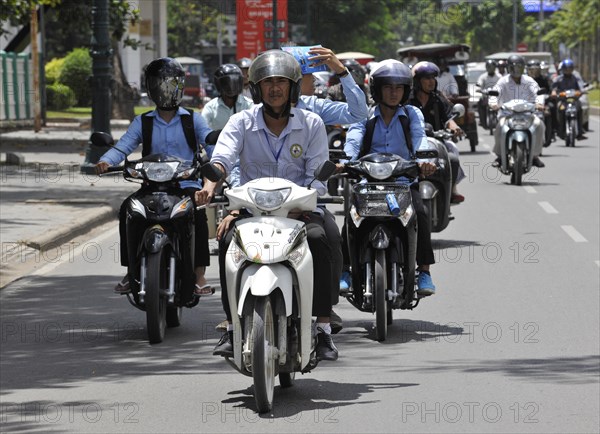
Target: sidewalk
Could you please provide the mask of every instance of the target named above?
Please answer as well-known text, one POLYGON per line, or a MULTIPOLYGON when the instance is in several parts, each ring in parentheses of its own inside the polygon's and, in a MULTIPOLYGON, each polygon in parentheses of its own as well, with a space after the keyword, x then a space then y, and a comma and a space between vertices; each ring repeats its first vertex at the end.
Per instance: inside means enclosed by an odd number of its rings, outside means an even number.
MULTIPOLYGON (((118 209, 123 199, 138 187, 119 176, 102 177, 80 174, 80 166, 84 161, 87 144, 90 134, 89 129, 70 128, 65 125, 45 128, 39 134, 27 129, 0 134, 0 239, 2 248, 0 262, 0 288, 32 271, 41 260, 52 261, 60 251, 60 246, 102 224, 114 219, 116 223, 118 209)), ((111 131, 116 140, 124 133, 125 129, 111 131)))

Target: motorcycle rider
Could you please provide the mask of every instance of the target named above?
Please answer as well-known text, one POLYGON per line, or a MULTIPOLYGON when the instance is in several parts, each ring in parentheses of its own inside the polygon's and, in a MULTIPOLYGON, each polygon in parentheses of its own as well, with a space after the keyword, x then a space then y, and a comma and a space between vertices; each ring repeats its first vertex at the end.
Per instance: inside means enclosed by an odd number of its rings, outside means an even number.
POLYGON ((250 108, 253 104, 252 100, 242 95, 244 80, 242 71, 236 64, 223 64, 217 68, 214 74, 214 83, 219 96, 209 101, 202 110, 201 115, 212 130, 220 130, 225 126, 231 115, 243 110, 250 108))
MULTIPOLYGON (((96 172, 100 174, 106 172, 108 168, 119 164, 143 142, 143 115, 152 118, 152 136, 150 153, 166 153, 183 159, 190 162, 194 160, 204 144, 212 140, 211 131, 202 117, 196 112, 191 113, 197 150, 192 150, 184 132, 184 117, 191 114, 180 105, 183 97, 185 84, 185 73, 180 63, 174 59, 167 57, 156 59, 150 62, 145 69, 145 84, 149 95, 156 106, 155 110, 135 117, 127 131, 116 144, 101 157, 96 165, 96 172)), ((208 240, 208 228, 205 209, 195 211, 195 254, 194 263, 196 278, 195 295, 211 295, 215 290, 206 282, 205 269, 210 263, 208 240)), ((120 249, 121 265, 128 267, 128 252, 126 228, 126 211, 129 199, 139 194, 144 189, 143 184, 141 189, 129 196, 121 206, 119 214, 120 249)), ((179 184, 194 201, 195 192, 201 188, 201 181, 183 181, 179 184)), ((129 292, 129 278, 127 274, 115 288, 115 292, 125 294, 129 292)))
MULTIPOLYGON (((408 99, 413 80, 410 69, 404 64, 394 59, 388 59, 379 63, 378 67, 373 71, 370 80, 370 88, 371 94, 376 104, 373 115, 377 119, 374 130, 370 149, 364 150, 367 154, 377 152, 391 152, 408 160, 412 157, 406 141, 403 128, 398 116, 408 117, 410 122, 410 132, 414 149, 418 150, 421 146, 427 146, 423 114, 415 106, 405 105, 408 99)), ((429 217, 421 199, 417 182, 412 182, 411 187, 411 194, 418 221, 417 250, 416 256, 419 274, 417 281, 417 294, 422 297, 434 294, 435 288, 430 273, 430 265, 435 263, 431 241, 431 235, 427 222, 429 217)), ((352 125, 348 131, 344 151, 353 161, 359 156, 366 131, 366 120, 352 125)), ((430 162, 419 163, 421 176, 428 176, 436 171, 436 166, 430 162)))
MULTIPOLYGON (((342 63, 350 73, 356 84, 363 92, 365 96, 365 101, 368 102, 369 97, 369 93, 365 83, 366 72, 363 66, 353 59, 346 59, 342 61, 342 63)), ((342 84, 338 83, 329 87, 327 91, 327 98, 334 101, 346 102, 342 84)))
MULTIPOLYGON (((516 55, 511 55, 507 61, 507 66, 508 74, 502 77, 493 88, 495 90, 499 92, 499 96, 490 96, 488 103, 492 109, 497 110, 506 102, 516 99, 525 100, 536 105, 536 110, 543 111, 543 95, 537 95, 539 87, 534 79, 524 74, 525 66, 525 61, 522 56, 516 55)), ((534 132, 532 140, 532 150, 533 156, 532 161, 532 165, 541 168, 546 166, 539 158, 543 148, 545 127, 543 123, 536 114, 533 121, 534 132)), ((500 110, 498 120, 498 126, 494 131, 495 143, 493 151, 498 157, 493 164, 497 168, 500 164, 501 145, 500 140, 502 127, 506 119, 500 110)))
MULTIPOLYGON (((258 56, 252 64, 249 71, 250 86, 255 107, 232 116, 220 135, 212 156, 211 162, 225 173, 231 170, 239 157, 241 170, 240 185, 257 178, 278 176, 304 186, 313 181, 315 169, 328 159, 328 145, 323 121, 313 113, 292 106, 299 98, 301 75, 300 66, 293 55, 281 50, 269 50, 258 56)), ((332 276, 333 272, 330 243, 326 236, 323 215, 318 209, 311 213, 304 213, 296 217, 306 222, 307 236, 314 263, 314 289, 313 312, 317 317, 316 327, 317 335, 316 353, 319 360, 337 360, 338 352, 333 342, 329 320, 331 309, 332 276)), ((233 235, 232 219, 224 219, 218 230, 217 237, 221 242, 219 253, 222 289, 226 292, 226 282, 223 274, 226 251, 233 235)), ((213 355, 233 356, 231 314, 228 299, 223 297, 223 306, 229 322, 228 329, 215 348, 213 355)), ((217 183, 207 181, 202 190, 196 193, 197 203, 208 203, 214 194, 217 183)), ((321 195, 326 192, 325 184, 315 181, 313 185, 321 195)))
MULTIPOLYGON (((527 72, 529 76, 535 80, 540 88, 549 91, 551 84, 549 80, 542 74, 541 62, 536 59, 532 59, 527 62, 527 72)), ((556 106, 552 98, 544 98, 548 111, 544 116, 544 118, 546 133, 554 135, 554 127, 553 120, 556 116, 556 106)), ((546 145, 550 145, 550 141, 548 141, 546 145)), ((551 138, 547 139, 551 140, 551 138)))
MULTIPOLYGON (((561 91, 574 90, 584 91, 581 80, 574 74, 574 62, 570 59, 564 59, 561 63, 560 75, 555 78, 551 86, 551 97, 556 98, 561 91)), ((577 140, 584 140, 588 138, 583 134, 582 121, 582 110, 581 103, 578 98, 575 102, 577 110, 577 124, 579 135, 577 136, 577 140)), ((564 115, 557 115, 557 121, 559 136, 564 139, 564 115)), ((557 113, 560 110, 556 110, 557 113)))
MULTIPOLYGON (((462 130, 451 117, 453 104, 437 90, 437 86, 436 79, 439 74, 439 69, 434 63, 423 61, 416 64, 412 67, 413 85, 413 89, 408 99, 407 103, 420 109, 424 117, 424 121, 432 126, 435 131, 447 128, 452 132, 455 138, 460 138, 463 134, 462 130)), ((459 148, 452 141, 444 141, 444 144, 449 153, 452 169, 452 188, 451 203, 460 203, 464 201, 464 196, 458 193, 457 188, 457 184, 466 177, 463 170, 460 166, 459 157, 459 148)))
POLYGON ((442 94, 448 98, 453 98, 459 96, 459 89, 457 81, 454 77, 449 71, 447 60, 442 57, 437 59, 436 63, 439 68, 440 73, 437 79, 437 85, 439 90, 442 94))
MULTIPOLYGON (((495 60, 488 59, 485 63, 486 72, 480 75, 477 81, 477 86, 483 91, 494 86, 502 76, 500 73, 496 72, 497 64, 495 60)), ((486 114, 487 108, 487 97, 481 97, 478 102, 478 110, 480 122, 480 125, 487 129, 487 118, 486 114)))
POLYGON ((248 73, 249 68, 252 62, 252 60, 246 57, 244 57, 237 60, 237 65, 242 72, 244 80, 243 84, 243 88, 242 95, 250 99, 253 99, 249 88, 248 73))
POLYGON ((508 75, 507 74, 507 61, 502 59, 497 62, 498 73, 502 76, 508 75))

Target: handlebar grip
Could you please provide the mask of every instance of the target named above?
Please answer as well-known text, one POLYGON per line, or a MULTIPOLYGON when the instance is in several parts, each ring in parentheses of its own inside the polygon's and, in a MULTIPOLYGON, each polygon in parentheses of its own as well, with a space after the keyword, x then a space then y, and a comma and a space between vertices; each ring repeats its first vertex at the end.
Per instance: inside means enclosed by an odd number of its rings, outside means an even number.
POLYGON ((121 172, 124 170, 124 166, 111 166, 109 167, 108 167, 105 173, 108 173, 121 172))

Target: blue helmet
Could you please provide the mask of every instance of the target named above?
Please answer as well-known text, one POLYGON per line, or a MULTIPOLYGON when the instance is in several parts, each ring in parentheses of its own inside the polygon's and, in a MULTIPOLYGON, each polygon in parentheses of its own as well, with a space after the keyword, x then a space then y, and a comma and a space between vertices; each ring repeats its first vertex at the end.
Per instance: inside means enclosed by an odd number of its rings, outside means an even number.
POLYGON ((392 59, 388 59, 379 63, 377 67, 372 72, 369 80, 369 84, 371 95, 376 103, 381 102, 381 89, 383 85, 392 84, 399 84, 404 85, 404 93, 400 104, 404 104, 408 98, 411 89, 412 81, 412 75, 410 69, 402 62, 392 59))
POLYGON ((560 66, 559 68, 561 72, 564 72, 565 69, 571 69, 571 73, 575 66, 573 60, 569 59, 566 59, 562 61, 560 66))

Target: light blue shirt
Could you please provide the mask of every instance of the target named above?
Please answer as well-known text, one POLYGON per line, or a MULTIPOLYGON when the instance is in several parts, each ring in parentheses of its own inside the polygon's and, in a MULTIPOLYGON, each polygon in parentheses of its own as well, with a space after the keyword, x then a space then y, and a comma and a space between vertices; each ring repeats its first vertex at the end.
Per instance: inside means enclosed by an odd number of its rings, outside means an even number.
POLYGON ((356 83, 350 74, 339 79, 342 84, 343 92, 346 98, 346 103, 338 101, 334 101, 313 96, 301 95, 296 106, 297 108, 307 110, 316 114, 322 119, 325 125, 348 124, 358 122, 367 119, 369 112, 364 93, 356 83))
POLYGON ((201 115, 212 130, 219 130, 223 128, 231 116, 234 114, 247 109, 254 105, 252 100, 240 94, 236 101, 235 107, 230 108, 225 103, 221 97, 211 99, 202 109, 201 115))
MULTIPOLYGON (((187 110, 179 107, 176 116, 168 123, 162 119, 154 109, 148 116, 154 117, 152 134, 151 153, 164 153, 178 157, 190 163, 194 160, 194 153, 187 143, 181 122, 181 115, 188 114, 187 110)), ((128 129, 115 146, 103 155, 100 160, 112 166, 118 165, 142 143, 142 124, 141 115, 135 117, 128 129)), ((193 112, 193 120, 196 139, 199 145, 204 145, 206 136, 211 132, 203 118, 197 112, 193 112)), ((201 188, 201 181, 182 181, 180 184, 182 188, 192 187, 201 188)))
MULTIPOLYGON (((292 108, 288 123, 279 136, 272 133, 265 124, 261 104, 232 116, 222 131, 213 152, 211 162, 220 163, 229 174, 239 157, 240 167, 240 186, 251 180, 263 177, 280 177, 291 181, 301 186, 306 186, 313 180, 315 170, 328 159, 328 146, 327 137, 323 122, 320 117, 308 111, 292 108)), ((312 185, 320 195, 325 194, 327 186, 316 180, 312 185)))
MULTIPOLYGON (((408 114, 413 151, 417 150, 422 146, 427 146, 427 139, 424 128, 424 118, 420 110, 410 105, 406 105, 398 108, 389 125, 386 125, 382 118, 379 106, 376 106, 373 116, 377 118, 372 139, 371 147, 366 154, 385 152, 396 154, 407 160, 412 159, 407 145, 402 125, 398 117, 401 116, 405 117, 408 114)), ((356 160, 359 154, 364 136, 366 132, 366 120, 350 126, 346 136, 346 141, 344 147, 344 151, 350 158, 350 160, 356 160)))

